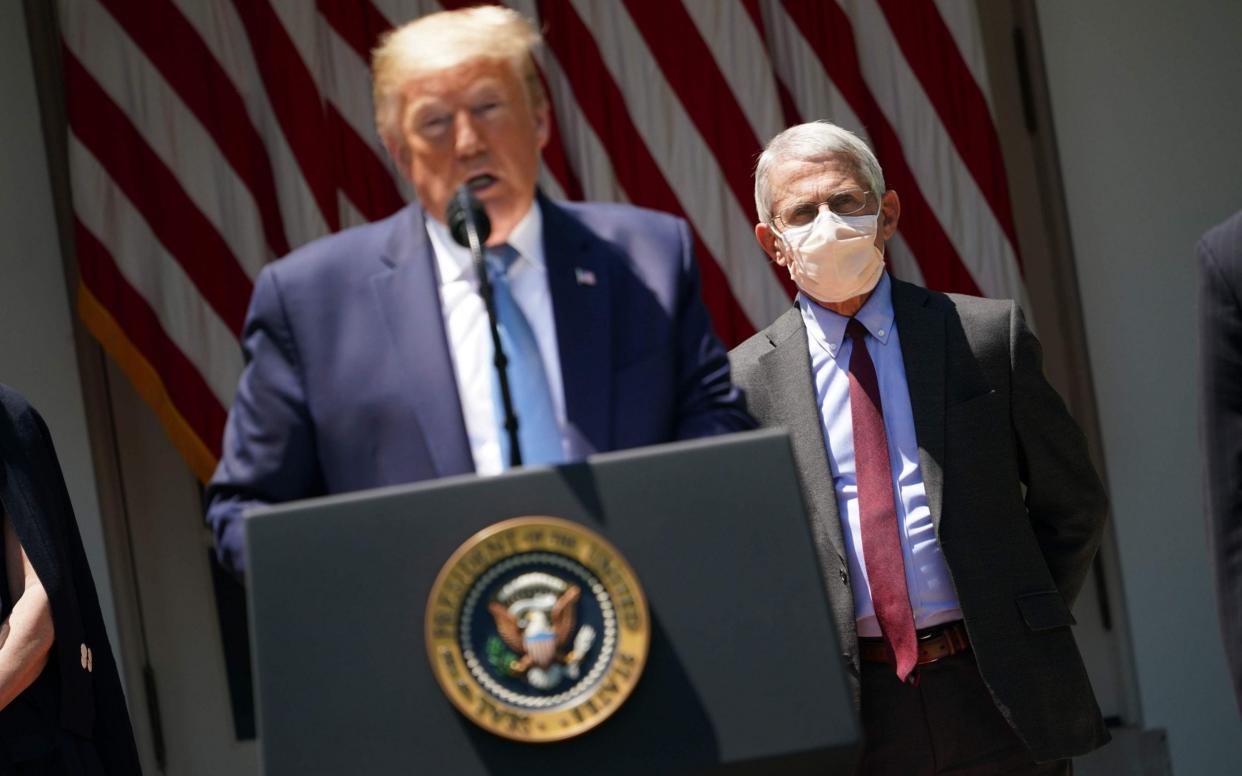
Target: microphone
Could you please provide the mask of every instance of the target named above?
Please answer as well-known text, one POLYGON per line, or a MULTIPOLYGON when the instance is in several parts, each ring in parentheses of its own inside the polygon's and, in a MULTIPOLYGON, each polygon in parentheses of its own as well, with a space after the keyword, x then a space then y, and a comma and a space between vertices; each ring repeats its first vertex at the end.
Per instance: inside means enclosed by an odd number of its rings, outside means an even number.
POLYGON ((510 467, 521 466, 522 460, 518 431, 518 421, 509 384, 507 369, 508 360, 502 345, 495 308, 494 291, 483 254, 483 247, 491 232, 490 220, 483 205, 466 184, 462 184, 452 196, 446 210, 445 220, 455 241, 470 250, 476 275, 479 281, 479 292, 484 301, 494 348, 494 368, 496 372, 504 413, 504 425, 509 442, 510 456, 510 467))
POLYGON ((491 234, 491 225, 484 206, 467 186, 463 184, 453 195, 447 208, 445 220, 455 241, 463 247, 470 248, 473 252, 481 248, 491 234))

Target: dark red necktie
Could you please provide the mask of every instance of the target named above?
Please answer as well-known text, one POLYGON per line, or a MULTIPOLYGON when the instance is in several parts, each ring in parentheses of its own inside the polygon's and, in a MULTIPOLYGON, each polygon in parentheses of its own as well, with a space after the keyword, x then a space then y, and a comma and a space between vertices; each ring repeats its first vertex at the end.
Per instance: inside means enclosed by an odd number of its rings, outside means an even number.
POLYGON ((857 319, 850 318, 845 332, 854 342, 849 364, 850 398, 853 431, 857 493, 864 558, 874 609, 884 640, 893 657, 898 678, 905 682, 917 665, 917 641, 905 575, 903 555, 898 531, 893 482, 880 393, 876 372, 865 343, 867 331, 857 319))

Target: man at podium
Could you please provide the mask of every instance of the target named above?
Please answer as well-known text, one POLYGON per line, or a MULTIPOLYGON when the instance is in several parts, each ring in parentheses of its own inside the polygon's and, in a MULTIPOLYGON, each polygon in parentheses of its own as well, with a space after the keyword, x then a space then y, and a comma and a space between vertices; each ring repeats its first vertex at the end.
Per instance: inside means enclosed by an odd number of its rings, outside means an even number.
POLYGON ((541 38, 530 22, 508 8, 488 6, 428 15, 388 33, 373 54, 373 74, 377 127, 392 159, 419 200, 387 219, 314 241, 264 269, 256 283, 242 337, 247 362, 228 418, 220 464, 208 488, 208 514, 222 564, 240 574, 245 567, 241 513, 250 506, 473 472, 499 473, 511 459, 489 322, 471 257, 446 227, 446 207, 463 185, 481 202, 491 223, 485 258, 495 298, 495 321, 509 360, 508 379, 524 463, 559 463, 599 452, 752 428, 702 301, 689 228, 678 218, 628 206, 553 202, 536 190, 540 151, 549 138, 549 105, 531 55, 541 38))

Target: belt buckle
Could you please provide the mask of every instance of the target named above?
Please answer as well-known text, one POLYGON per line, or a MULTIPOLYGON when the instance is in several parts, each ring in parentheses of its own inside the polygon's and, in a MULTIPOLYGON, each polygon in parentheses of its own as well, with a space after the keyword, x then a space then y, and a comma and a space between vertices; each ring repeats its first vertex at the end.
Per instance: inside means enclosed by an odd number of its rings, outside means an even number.
POLYGON ((965 651, 969 647, 969 642, 962 630, 963 626, 959 621, 942 629, 937 633, 925 635, 917 640, 920 654, 917 660, 917 665, 926 665, 934 663, 965 651), (932 656, 926 656, 922 654, 925 648, 930 649, 934 645, 939 647, 943 641, 943 654, 932 656))
POLYGON ((943 655, 931 656, 926 656, 922 654, 924 644, 929 644, 933 641, 937 641, 943 637, 943 633, 938 635, 929 637, 926 642, 921 642, 919 648, 920 654, 917 660, 917 665, 928 665, 937 662, 943 658, 954 654, 950 651, 943 655))

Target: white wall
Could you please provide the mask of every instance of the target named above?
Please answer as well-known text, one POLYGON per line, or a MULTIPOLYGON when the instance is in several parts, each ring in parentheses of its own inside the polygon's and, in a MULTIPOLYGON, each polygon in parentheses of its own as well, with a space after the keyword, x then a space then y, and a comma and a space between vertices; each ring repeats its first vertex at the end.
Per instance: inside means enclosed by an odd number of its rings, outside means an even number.
POLYGON ((1209 570, 1200 493, 1200 464, 1196 425, 1197 392, 1195 243, 1202 232, 1242 206, 1242 1, 1202 0, 1038 0, 1037 4, 1102 427, 1125 593, 1131 624, 1144 725, 1167 728, 1175 773, 1195 776, 1242 773, 1242 726, 1226 673, 1209 570))
POLYGON ((71 309, 63 270, 22 5, 18 2, 0 2, 0 147, 0 283, 0 381, 20 390, 46 419, 53 436, 95 580, 114 652, 119 650, 113 598, 103 546, 101 522, 71 326, 71 309))

